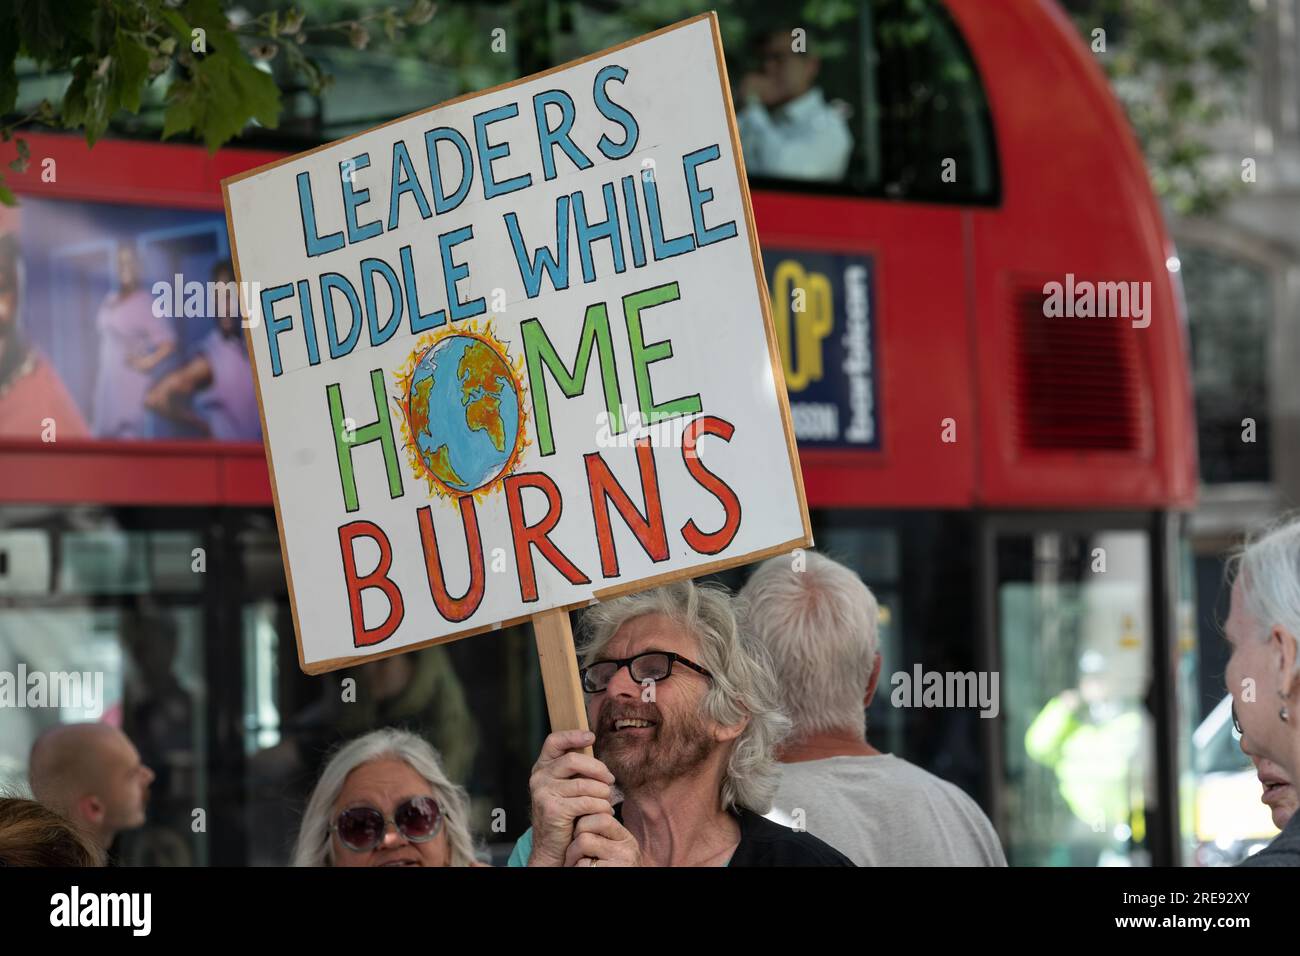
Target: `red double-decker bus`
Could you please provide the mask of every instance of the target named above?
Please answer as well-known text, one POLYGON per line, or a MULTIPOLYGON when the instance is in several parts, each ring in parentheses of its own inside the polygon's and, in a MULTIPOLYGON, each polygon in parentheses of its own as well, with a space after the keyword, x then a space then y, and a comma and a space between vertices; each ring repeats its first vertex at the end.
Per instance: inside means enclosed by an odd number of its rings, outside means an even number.
MULTIPOLYGON (((867 716, 871 741, 965 787, 989 812, 1015 865, 1186 862, 1194 823, 1192 737, 1185 705, 1196 667, 1180 520, 1196 497, 1194 427, 1177 261, 1135 141, 1102 73, 1066 16, 1049 0, 1019 2, 871 0, 832 28, 814 80, 853 138, 839 176, 818 166, 748 164, 817 546, 856 568, 880 599, 885 677, 867 716), (929 673, 997 676, 993 706, 928 707, 918 688, 929 673), (1088 697, 1095 717, 1079 747, 1046 738, 1040 718, 1067 691, 1088 697)), ((199 147, 110 138, 89 151, 79 138, 31 133, 32 168, 12 181, 22 203, 0 214, 0 231, 18 235, 23 263, 19 317, 33 350, 54 370, 85 421, 54 441, 0 437, 0 663, 107 673, 109 708, 159 774, 150 826, 126 837, 125 859, 183 863, 283 863, 294 832, 293 796, 305 793, 324 747, 343 736, 399 719, 423 728, 476 799, 476 823, 506 848, 526 825, 526 776, 546 726, 531 637, 523 627, 314 679, 298 672, 263 449, 256 433, 218 441, 196 423, 148 412, 129 439, 104 432, 97 315, 135 262, 146 281, 207 276, 230 253, 218 184, 221 178, 415 107, 396 92, 379 113, 319 122, 302 138, 261 134, 211 155, 199 147), (369 704, 339 706, 338 680, 365 682, 369 704), (208 831, 239 835, 218 841, 189 827, 194 806, 208 807, 208 831), (505 808, 507 833, 489 829, 491 808, 505 808)), ((545 55, 587 52, 651 26, 618 5, 578 6, 587 20, 545 55)), ((0 783, 20 777, 30 740, 53 715, 0 713, 0 783)), ((154 374, 179 370, 212 326, 178 297, 170 319, 178 344, 154 374)), ((723 15, 734 84, 772 58, 757 27, 733 51, 723 15)))

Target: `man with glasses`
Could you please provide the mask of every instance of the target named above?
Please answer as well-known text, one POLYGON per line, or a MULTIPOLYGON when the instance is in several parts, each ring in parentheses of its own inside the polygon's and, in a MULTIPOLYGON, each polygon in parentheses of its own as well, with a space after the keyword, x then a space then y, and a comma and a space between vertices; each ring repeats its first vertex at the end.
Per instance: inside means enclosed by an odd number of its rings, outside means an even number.
POLYGON ((741 633, 727 592, 686 581, 604 603, 589 610, 581 623, 586 634, 581 669, 591 731, 564 731, 548 735, 530 779, 533 827, 517 844, 510 864, 535 866, 616 865, 697 866, 853 865, 845 856, 816 838, 764 819, 778 776, 772 751, 790 724, 779 708, 775 679, 762 649, 741 633), (582 752, 593 744, 595 757, 582 752))

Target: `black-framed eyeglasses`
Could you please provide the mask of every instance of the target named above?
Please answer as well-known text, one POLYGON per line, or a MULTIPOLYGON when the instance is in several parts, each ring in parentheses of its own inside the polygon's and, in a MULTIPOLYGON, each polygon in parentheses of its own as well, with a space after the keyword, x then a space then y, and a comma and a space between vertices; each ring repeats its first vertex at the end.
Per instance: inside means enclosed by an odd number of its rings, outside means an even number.
POLYGON ((1234 731, 1238 737, 1243 736, 1244 732, 1241 724, 1238 718, 1234 703, 1231 707, 1231 714, 1232 726, 1234 731))
POLYGON ((665 680, 671 675, 674 663, 681 663, 711 680, 714 676, 702 666, 674 652, 648 651, 625 659, 596 661, 580 670, 583 689, 588 693, 598 693, 606 688, 619 669, 626 666, 632 679, 639 684, 649 681, 656 682, 665 680))
POLYGON ((393 824, 399 833, 413 843, 424 843, 436 837, 442 826, 443 816, 437 801, 431 796, 411 797, 396 807, 390 819, 374 807, 362 806, 345 809, 328 829, 338 835, 341 843, 349 849, 359 852, 372 850, 383 842, 389 822, 393 824))

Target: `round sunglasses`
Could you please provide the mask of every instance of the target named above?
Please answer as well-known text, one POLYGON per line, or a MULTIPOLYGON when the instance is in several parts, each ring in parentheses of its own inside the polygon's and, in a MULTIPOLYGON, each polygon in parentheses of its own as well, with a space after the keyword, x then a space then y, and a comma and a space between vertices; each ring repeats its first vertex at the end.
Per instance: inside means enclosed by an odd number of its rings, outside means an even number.
POLYGON ((329 832, 337 833, 342 844, 349 849, 358 852, 371 851, 382 843, 387 832, 387 825, 391 822, 403 837, 414 843, 422 843, 433 839, 440 831, 443 819, 441 808, 432 796, 411 797, 396 807, 391 818, 387 817, 378 809, 367 806, 352 807, 341 812, 334 823, 328 827, 329 832))

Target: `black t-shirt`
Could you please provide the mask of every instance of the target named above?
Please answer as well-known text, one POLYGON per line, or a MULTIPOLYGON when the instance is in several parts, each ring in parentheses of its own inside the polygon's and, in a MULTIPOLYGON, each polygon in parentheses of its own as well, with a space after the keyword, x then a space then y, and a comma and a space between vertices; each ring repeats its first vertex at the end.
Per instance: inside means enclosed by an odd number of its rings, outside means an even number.
POLYGON ((821 866, 856 866, 849 858, 823 841, 806 832, 797 832, 746 809, 738 808, 733 811, 740 825, 741 837, 728 866, 733 867, 821 866))
MULTIPOLYGON (((727 866, 734 867, 824 866, 857 866, 849 858, 823 841, 806 832, 799 832, 772 821, 747 809, 736 807, 731 811, 740 826, 741 833, 740 840, 727 866)), ((614 816, 621 824, 623 806, 622 802, 614 805, 614 816)))

